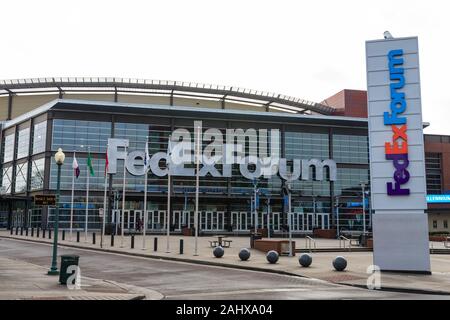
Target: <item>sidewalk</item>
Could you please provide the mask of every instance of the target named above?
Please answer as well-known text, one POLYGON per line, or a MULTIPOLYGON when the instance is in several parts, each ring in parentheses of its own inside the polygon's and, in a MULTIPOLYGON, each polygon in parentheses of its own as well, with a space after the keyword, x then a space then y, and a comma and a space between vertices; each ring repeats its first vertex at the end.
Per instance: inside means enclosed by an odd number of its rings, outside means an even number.
POLYGON ((153 299, 161 299, 163 296, 156 292, 133 287, 113 282, 89 278, 81 275, 81 289, 69 289, 66 285, 62 285, 58 282, 59 276, 50 276, 46 274, 48 270, 46 268, 25 262, 0 257, 0 300, 105 300, 130 300, 153 299))
MULTIPOLYGON (((366 287, 366 281, 369 276, 366 272, 368 267, 373 264, 371 252, 312 253, 313 262, 310 268, 302 268, 298 262, 299 253, 296 257, 281 256, 277 264, 268 264, 264 253, 256 250, 251 250, 251 257, 249 261, 241 262, 237 255, 241 248, 249 248, 249 237, 227 237, 227 240, 232 240, 231 248, 226 248, 224 257, 219 259, 215 258, 209 245, 209 240, 216 240, 216 237, 198 237, 198 256, 194 256, 194 237, 187 237, 176 235, 170 237, 169 248, 170 253, 166 253, 167 237, 160 235, 156 236, 158 240, 158 251, 154 252, 153 243, 155 236, 146 236, 146 250, 142 249, 143 237, 135 236, 135 248, 131 250, 131 236, 124 237, 123 247, 121 247, 121 236, 115 236, 115 247, 110 247, 110 236, 105 236, 104 247, 100 248, 100 238, 97 234, 96 244, 92 245, 92 234, 88 235, 88 242, 85 242, 83 233, 79 242, 66 240, 59 241, 60 245, 147 257, 222 266, 296 275, 341 284, 366 287), (339 255, 344 256, 348 262, 347 269, 343 272, 336 272, 332 265, 332 260, 339 255), (179 253, 180 240, 184 241, 184 254, 179 253)), ((442 255, 432 254, 431 257, 432 275, 421 275, 390 273, 381 273, 381 280, 382 289, 389 289, 435 293, 442 294, 450 294, 450 255, 442 255)), ((0 236, 28 240, 51 243, 50 239, 10 235, 9 232, 3 231, 0 236)), ((304 239, 295 239, 297 247, 303 247, 304 239)), ((69 239, 68 232, 65 239, 69 239)))

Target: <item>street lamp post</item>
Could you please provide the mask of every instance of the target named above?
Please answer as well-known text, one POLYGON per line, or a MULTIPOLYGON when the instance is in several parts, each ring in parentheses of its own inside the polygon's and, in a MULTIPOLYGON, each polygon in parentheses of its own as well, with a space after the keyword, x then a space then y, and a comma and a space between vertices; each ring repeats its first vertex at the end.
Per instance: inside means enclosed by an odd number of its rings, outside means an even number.
POLYGON ((63 153, 61 148, 59 148, 54 158, 57 165, 57 179, 56 202, 55 214, 54 227, 53 250, 52 258, 52 262, 50 270, 48 271, 48 275, 58 275, 59 273, 57 266, 57 252, 58 236, 59 214, 59 205, 60 189, 61 167, 64 162, 65 158, 65 154, 63 153))
POLYGON ((365 208, 365 183, 363 182, 361 182, 362 194, 362 205, 363 223, 363 233, 365 236, 366 232, 366 225, 365 208))
POLYGON ((336 204, 335 202, 336 208, 336 218, 337 230, 337 234, 338 238, 340 237, 340 233, 339 216, 339 198, 340 197, 336 196, 336 204))

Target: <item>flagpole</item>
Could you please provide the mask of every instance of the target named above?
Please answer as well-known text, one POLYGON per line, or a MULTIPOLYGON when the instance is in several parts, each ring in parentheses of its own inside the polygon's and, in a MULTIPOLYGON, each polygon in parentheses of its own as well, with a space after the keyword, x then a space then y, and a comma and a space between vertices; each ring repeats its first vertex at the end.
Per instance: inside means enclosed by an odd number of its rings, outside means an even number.
POLYGON ((198 217, 199 211, 198 213, 199 207, 199 169, 200 139, 200 126, 197 126, 197 133, 196 154, 196 183, 195 204, 195 214, 194 218, 195 232, 195 241, 194 252, 194 256, 198 256, 198 217))
POLYGON ((107 192, 108 172, 108 153, 107 155, 108 149, 108 145, 107 148, 105 159, 105 175, 104 194, 103 213, 102 229, 102 233, 101 238, 100 247, 103 248, 103 241, 105 234, 105 227, 107 207, 107 192))
MULTIPOLYGON (((87 166, 86 174, 87 172, 86 189, 86 199, 85 218, 85 242, 89 241, 88 240, 88 214, 89 196, 89 185, 90 171, 88 167, 87 166)), ((89 155, 88 156, 89 158, 89 155)))
MULTIPOLYGON (((75 172, 73 167, 72 169, 72 182, 71 199, 71 203, 70 222, 69 232, 70 236, 70 241, 74 240, 73 239, 73 235, 72 237, 73 231, 73 219, 74 201, 74 188, 75 172)), ((75 151, 73 154, 73 158, 75 159, 75 151)))
POLYGON ((127 151, 125 146, 125 155, 123 171, 123 185, 122 204, 121 223, 121 247, 124 247, 124 227, 125 201, 125 192, 126 172, 126 167, 127 151))
POLYGON ((167 199, 167 204, 166 225, 166 231, 167 235, 166 246, 166 253, 170 253, 170 247, 169 243, 170 237, 170 218, 171 198, 171 183, 170 164, 171 152, 170 147, 171 149, 171 144, 170 139, 171 141, 171 137, 169 134, 168 147, 168 152, 167 150, 168 155, 167 162, 167 169, 168 177, 167 188, 168 192, 167 199))
POLYGON ((147 204, 147 188, 148 176, 147 178, 148 173, 148 169, 149 165, 148 160, 148 137, 147 135, 146 140, 145 158, 144 167, 144 218, 143 233, 143 237, 142 250, 146 250, 146 230, 148 221, 147 204))

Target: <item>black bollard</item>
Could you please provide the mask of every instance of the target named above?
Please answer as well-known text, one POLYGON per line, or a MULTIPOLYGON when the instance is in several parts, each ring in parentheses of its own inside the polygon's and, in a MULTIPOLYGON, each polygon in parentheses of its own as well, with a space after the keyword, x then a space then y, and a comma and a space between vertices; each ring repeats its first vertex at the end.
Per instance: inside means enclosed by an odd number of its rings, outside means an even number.
POLYGON ((95 231, 92 235, 92 242, 95 246, 96 242, 96 236, 95 231))
POLYGON ((25 234, 28 238, 28 228, 29 227, 25 228, 25 234))
POLYGON ((48 239, 51 239, 52 237, 52 230, 51 229, 47 230, 49 231, 48 234, 48 239))
POLYGON ((39 238, 40 234, 40 229, 38 226, 37 231, 36 237, 39 238))
POLYGON ((134 235, 132 235, 131 238, 131 249, 134 249, 134 235))
POLYGON ((32 227, 31 230, 31 237, 34 237, 34 227, 32 227))
POLYGON ((25 228, 21 227, 20 230, 20 235, 23 236, 23 229, 25 228))
POLYGON ((154 239, 154 251, 156 252, 157 251, 158 243, 158 239, 156 236, 154 239))
POLYGON ((65 239, 65 230, 63 230, 62 233, 62 241, 66 240, 65 239))
POLYGON ((18 234, 19 227, 16 227, 15 234, 15 235, 19 235, 18 234))
POLYGON ((13 231, 14 229, 11 225, 10 230, 10 234, 13 235, 13 231))
POLYGON ((184 240, 182 239, 180 239, 180 247, 179 251, 181 255, 182 254, 184 253, 184 240))
POLYGON ((111 247, 114 247, 114 234, 111 234, 111 247))
POLYGON ((77 231, 77 242, 81 241, 80 240, 80 233, 81 232, 77 231))
POLYGON ((42 238, 45 238, 46 236, 46 229, 43 229, 42 232, 42 238))

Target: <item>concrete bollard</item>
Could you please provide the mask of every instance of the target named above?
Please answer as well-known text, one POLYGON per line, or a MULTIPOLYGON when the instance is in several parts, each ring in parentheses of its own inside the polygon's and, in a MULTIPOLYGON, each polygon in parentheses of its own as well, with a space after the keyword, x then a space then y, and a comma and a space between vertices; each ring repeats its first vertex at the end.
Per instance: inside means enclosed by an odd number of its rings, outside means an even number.
POLYGON ((277 251, 273 250, 272 250, 268 252, 266 256, 267 261, 271 264, 273 264, 277 263, 278 259, 279 259, 279 255, 277 251))
POLYGON ((180 245, 179 252, 180 254, 184 254, 184 240, 182 239, 180 239, 180 245))
POLYGON ((62 233, 62 241, 66 240, 65 239, 65 230, 63 230, 62 233))
POLYGON ((81 232, 77 231, 77 236, 76 241, 79 242, 80 242, 80 233, 81 232))
POLYGON ((132 235, 131 238, 131 249, 134 249, 134 235, 132 235))
POLYGON ((111 247, 114 247, 114 234, 111 234, 111 244, 110 242, 111 247))
POLYGON ((332 261, 333 267, 334 267, 336 271, 344 271, 347 266, 347 260, 342 256, 338 256, 332 261))
POLYGON ((250 257, 251 254, 249 249, 245 248, 242 248, 239 253, 239 255, 238 253, 240 259, 242 260, 240 261, 247 261, 250 257))
POLYGON ((311 265, 312 261, 312 257, 308 254, 302 254, 299 258, 299 264, 303 267, 309 267, 311 265))
POLYGON ((213 254, 216 258, 220 258, 223 257, 224 253, 224 251, 223 247, 219 246, 218 246, 213 249, 213 254))
POLYGON ((94 246, 96 243, 96 236, 95 231, 92 235, 92 242, 94 246))
POLYGON ((156 236, 154 239, 154 250, 156 253, 158 246, 158 239, 156 236))

